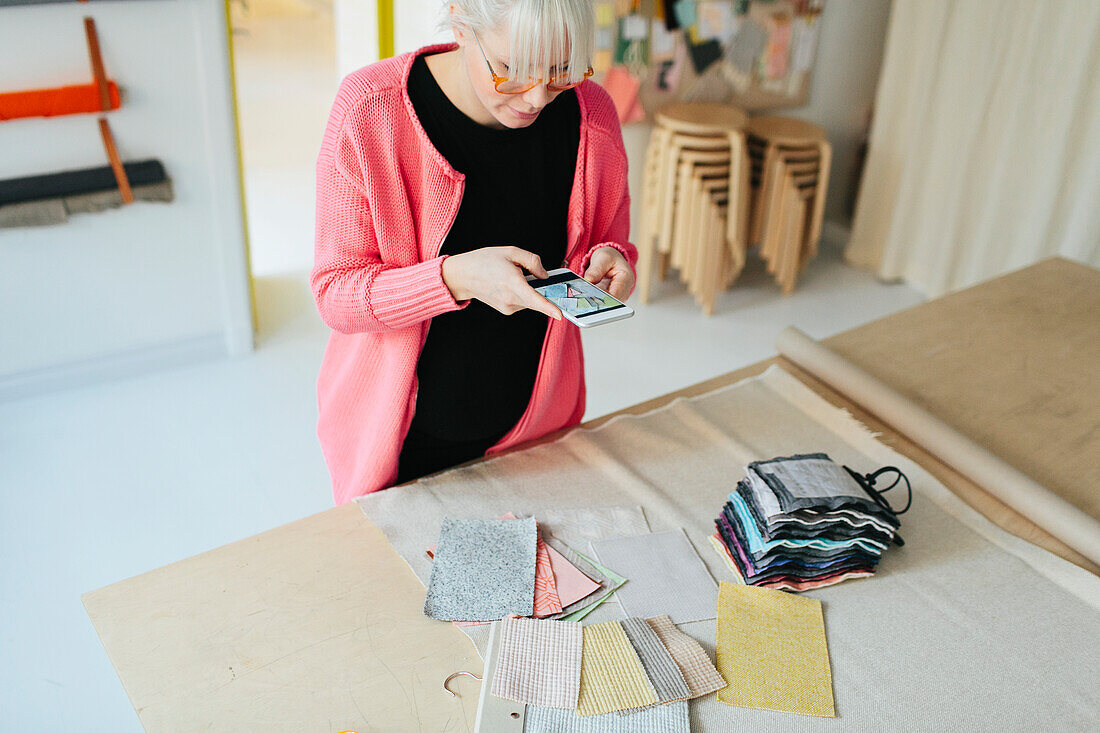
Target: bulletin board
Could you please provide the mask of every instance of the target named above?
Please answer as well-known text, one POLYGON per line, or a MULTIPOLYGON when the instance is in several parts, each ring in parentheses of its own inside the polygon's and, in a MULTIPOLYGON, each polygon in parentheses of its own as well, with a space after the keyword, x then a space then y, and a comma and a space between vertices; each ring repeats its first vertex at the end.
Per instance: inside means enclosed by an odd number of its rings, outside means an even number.
POLYGON ((749 112, 802 106, 807 102, 825 0, 596 0, 596 44, 593 65, 597 79, 612 95, 623 123, 645 121, 659 107, 672 102, 730 102, 749 112))

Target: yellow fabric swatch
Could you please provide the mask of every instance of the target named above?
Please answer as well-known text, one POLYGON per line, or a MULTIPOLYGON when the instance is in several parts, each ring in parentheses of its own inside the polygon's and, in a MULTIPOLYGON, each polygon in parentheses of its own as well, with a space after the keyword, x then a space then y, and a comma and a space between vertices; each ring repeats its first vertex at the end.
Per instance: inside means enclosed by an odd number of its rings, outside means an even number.
POLYGON ((790 712, 821 717, 835 717, 831 670, 820 601, 776 590, 722 582, 720 586, 717 623, 717 668, 729 685, 718 692, 718 701, 734 706, 790 712))
POLYGON ((583 637, 580 688, 577 714, 581 716, 600 714, 657 704, 658 697, 643 668, 639 657, 619 623, 613 621, 599 624, 591 624, 583 626, 583 637))

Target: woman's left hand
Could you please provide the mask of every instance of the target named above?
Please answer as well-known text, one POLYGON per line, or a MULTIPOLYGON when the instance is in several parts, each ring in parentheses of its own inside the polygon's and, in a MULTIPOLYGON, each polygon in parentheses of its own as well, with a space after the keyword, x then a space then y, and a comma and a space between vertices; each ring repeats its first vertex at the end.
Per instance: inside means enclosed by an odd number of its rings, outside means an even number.
POLYGON ((592 253, 588 267, 583 276, 585 280, 605 290, 618 300, 625 301, 630 293, 635 283, 635 277, 632 269, 624 256, 614 247, 604 246, 598 248, 592 253))

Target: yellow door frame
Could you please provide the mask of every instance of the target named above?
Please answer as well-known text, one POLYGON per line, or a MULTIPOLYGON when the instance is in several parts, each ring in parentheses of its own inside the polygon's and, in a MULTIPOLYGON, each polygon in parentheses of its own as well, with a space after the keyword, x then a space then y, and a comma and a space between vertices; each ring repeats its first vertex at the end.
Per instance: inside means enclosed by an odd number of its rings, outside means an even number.
POLYGON ((379 58, 384 59, 394 56, 394 5, 393 0, 377 0, 378 40, 379 58))

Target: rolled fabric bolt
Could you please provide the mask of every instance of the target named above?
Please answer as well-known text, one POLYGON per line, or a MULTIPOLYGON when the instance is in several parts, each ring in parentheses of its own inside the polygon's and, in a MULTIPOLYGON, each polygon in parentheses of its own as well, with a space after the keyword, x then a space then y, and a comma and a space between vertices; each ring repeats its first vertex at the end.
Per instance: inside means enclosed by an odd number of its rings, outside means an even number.
POLYGON ((877 416, 910 439, 1060 540, 1093 562, 1100 563, 1100 522, 1068 502, 886 385, 812 339, 795 327, 788 327, 777 337, 776 346, 779 353, 877 416))
MULTIPOLYGON (((0 204, 4 204, 71 196, 98 191, 117 189, 117 182, 110 166, 94 167, 48 174, 0 180, 0 204)), ((153 159, 122 164, 132 187, 163 182, 167 177, 164 167, 160 161, 153 159)))

